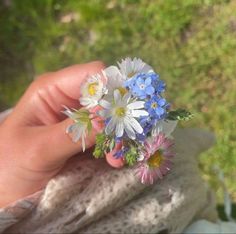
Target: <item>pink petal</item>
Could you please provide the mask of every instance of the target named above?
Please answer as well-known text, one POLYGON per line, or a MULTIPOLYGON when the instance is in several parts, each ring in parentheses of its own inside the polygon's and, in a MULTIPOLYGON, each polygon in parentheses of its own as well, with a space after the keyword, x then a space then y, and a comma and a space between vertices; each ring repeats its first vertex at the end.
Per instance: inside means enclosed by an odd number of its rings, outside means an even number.
POLYGON ((103 119, 98 117, 96 118, 91 121, 92 123, 92 125, 94 129, 95 130, 100 133, 104 130, 104 121, 102 120, 103 119))
POLYGON ((172 140, 165 138, 165 139, 162 144, 162 148, 165 149, 167 149, 173 146, 174 144, 172 140))
POLYGON ((169 150, 168 151, 164 151, 163 154, 165 157, 170 158, 175 156, 175 153, 169 150))

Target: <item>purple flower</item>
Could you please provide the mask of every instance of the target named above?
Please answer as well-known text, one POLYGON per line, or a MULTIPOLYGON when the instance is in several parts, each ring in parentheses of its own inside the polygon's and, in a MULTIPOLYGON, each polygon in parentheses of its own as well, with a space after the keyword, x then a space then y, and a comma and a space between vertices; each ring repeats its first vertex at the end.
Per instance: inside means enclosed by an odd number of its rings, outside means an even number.
POLYGON ((141 134, 136 134, 137 140, 140 142, 144 142, 146 139, 148 135, 151 131, 156 122, 156 120, 154 120, 154 119, 149 116, 151 115, 139 118, 139 122, 143 129, 143 133, 141 134))
POLYGON ((123 158, 125 154, 128 150, 128 148, 123 146, 120 150, 119 150, 113 155, 116 159, 123 158))
POLYGON ((143 142, 146 140, 146 134, 142 133, 143 134, 136 134, 136 137, 137 141, 142 143, 143 142))

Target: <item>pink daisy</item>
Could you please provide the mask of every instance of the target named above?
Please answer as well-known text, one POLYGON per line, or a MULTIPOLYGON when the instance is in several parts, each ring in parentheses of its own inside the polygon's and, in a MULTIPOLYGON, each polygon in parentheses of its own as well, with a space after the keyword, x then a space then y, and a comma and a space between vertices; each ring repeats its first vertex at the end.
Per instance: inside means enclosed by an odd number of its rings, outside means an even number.
POLYGON ((165 137, 165 135, 161 133, 153 138, 150 139, 145 142, 145 150, 143 154, 143 160, 139 162, 138 166, 136 167, 135 171, 137 175, 140 179, 142 184, 152 184, 158 179, 162 179, 164 175, 168 174, 167 173, 170 169, 172 165, 171 159, 174 155, 171 148, 172 148, 173 144, 172 140, 169 139, 165 137))

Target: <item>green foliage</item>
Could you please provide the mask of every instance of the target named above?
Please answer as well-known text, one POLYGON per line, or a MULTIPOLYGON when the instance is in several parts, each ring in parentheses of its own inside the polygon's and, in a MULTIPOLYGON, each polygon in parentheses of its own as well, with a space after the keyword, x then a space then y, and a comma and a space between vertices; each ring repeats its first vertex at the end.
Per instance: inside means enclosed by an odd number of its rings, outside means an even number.
POLYGON ((104 157, 104 151, 101 150, 101 148, 98 148, 100 147, 96 145, 94 151, 93 152, 93 156, 96 158, 100 158, 104 157))
POLYGON ((130 166, 133 166, 137 161, 138 151, 138 147, 133 145, 130 145, 130 147, 128 151, 127 151, 125 155, 125 159, 126 163, 130 166))
MULTIPOLYGON (((167 84, 167 98, 174 108, 180 106, 197 114, 191 121, 184 123, 185 127, 200 127, 214 131, 217 139, 215 146, 201 157, 201 167, 205 178, 217 189, 217 182, 210 168, 214 164, 218 164, 225 174, 230 191, 236 201, 236 187, 234 179, 236 175, 236 140, 235 136, 236 128, 235 118, 236 114, 235 102, 236 98, 236 71, 235 67, 236 55, 236 7, 235 0, 184 0, 180 1, 164 0, 144 0, 140 1, 128 0, 92 0, 88 1, 44 0, 37 1, 27 0, 11 0, 9 6, 0 3, 0 10, 1 17, 0 26, 0 103, 13 106, 28 85, 38 74, 58 69, 71 64, 100 59, 109 65, 126 56, 133 56, 140 57, 153 66, 167 84)), ((97 157, 102 156, 101 152, 97 152, 97 157)))
POLYGON ((115 145, 115 142, 114 138, 112 138, 109 145, 109 151, 111 152, 113 149, 115 145))
POLYGON ((96 137, 96 143, 95 148, 93 154, 95 158, 99 158, 104 157, 104 151, 105 151, 107 147, 105 143, 107 139, 107 136, 105 134, 101 133, 102 134, 97 134, 96 137))
POLYGON ((172 120, 182 120, 186 121, 191 119, 193 116, 190 112, 185 110, 186 109, 178 109, 174 111, 170 111, 167 116, 167 119, 172 120))

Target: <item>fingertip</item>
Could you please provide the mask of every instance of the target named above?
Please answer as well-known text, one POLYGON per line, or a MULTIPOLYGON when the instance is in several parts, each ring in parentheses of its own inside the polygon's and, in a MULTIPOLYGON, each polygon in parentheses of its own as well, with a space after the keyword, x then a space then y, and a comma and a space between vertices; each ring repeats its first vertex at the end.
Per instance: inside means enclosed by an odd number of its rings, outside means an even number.
POLYGON ((63 75, 63 76, 67 75, 74 76, 80 74, 85 75, 83 74, 92 75, 95 73, 100 73, 106 66, 104 62, 99 60, 95 60, 88 63, 80 64, 70 65, 72 66, 67 67, 55 72, 55 74, 59 76, 63 75))
POLYGON ((116 159, 113 155, 112 153, 107 153, 106 156, 106 160, 108 163, 109 164, 113 167, 116 168, 122 168, 124 166, 124 162, 123 158, 120 158, 116 159))
POLYGON ((82 64, 78 64, 67 67, 54 73, 53 74, 53 83, 68 96, 73 99, 78 99, 80 95, 80 88, 83 82, 90 76, 97 74, 102 74, 102 70, 106 67, 105 66, 104 62, 100 61, 94 61, 88 63, 82 64))
POLYGON ((104 62, 100 60, 97 60, 93 61, 87 64, 90 66, 92 66, 97 69, 100 70, 104 69, 106 66, 104 62))

